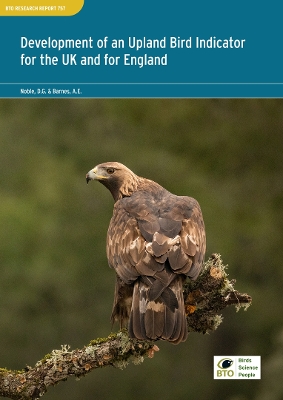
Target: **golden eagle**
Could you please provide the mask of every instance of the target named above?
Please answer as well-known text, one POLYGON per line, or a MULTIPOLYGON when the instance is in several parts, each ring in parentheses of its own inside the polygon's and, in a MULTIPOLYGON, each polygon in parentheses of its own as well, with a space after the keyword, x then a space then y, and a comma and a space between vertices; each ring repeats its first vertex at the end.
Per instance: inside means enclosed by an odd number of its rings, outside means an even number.
POLYGON ((206 244, 204 223, 200 207, 197 201, 191 197, 174 195, 155 182, 138 176, 120 162, 108 162, 98 165, 87 173, 86 177, 87 183, 91 180, 97 180, 109 189, 115 201, 114 208, 107 235, 107 256, 110 267, 114 268, 117 275, 112 316, 112 322, 119 320, 121 328, 128 322, 129 337, 145 340, 154 340, 163 339, 176 344, 186 340, 187 336, 187 327, 183 296, 183 284, 186 277, 196 279, 202 268, 206 244))

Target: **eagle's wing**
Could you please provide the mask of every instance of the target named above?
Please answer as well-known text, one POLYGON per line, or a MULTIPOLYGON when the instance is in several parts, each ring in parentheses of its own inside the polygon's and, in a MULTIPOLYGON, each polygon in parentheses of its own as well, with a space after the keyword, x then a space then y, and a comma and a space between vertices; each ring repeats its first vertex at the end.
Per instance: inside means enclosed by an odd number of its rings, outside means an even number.
POLYGON ((134 286, 133 282, 136 281, 140 274, 136 270, 135 266, 145 253, 145 241, 140 232, 135 218, 130 216, 125 210, 120 201, 117 201, 114 206, 113 215, 110 222, 107 234, 107 241, 106 250, 109 266, 115 269, 117 274, 115 287, 113 308, 111 318, 112 322, 119 320, 121 329, 129 319, 132 303, 133 288, 134 286))
POLYGON ((169 250, 169 260, 171 268, 178 273, 182 273, 193 279, 197 278, 201 270, 203 264, 206 248, 206 241, 205 228, 200 207, 197 201, 191 197, 183 196, 172 196, 176 198, 173 208, 165 215, 168 219, 180 221, 183 223, 179 234, 180 238, 180 242, 169 250))
POLYGON ((141 339, 155 339, 162 338, 177 343, 186 339, 187 331, 182 288, 185 274, 195 280, 200 271, 205 251, 205 239, 204 226, 201 211, 198 204, 194 199, 186 197, 179 197, 165 191, 160 202, 153 200, 149 193, 143 192, 136 192, 130 197, 117 201, 115 205, 107 236, 107 254, 109 265, 115 269, 117 276, 112 319, 120 319, 121 324, 130 315, 129 331, 132 336, 141 339))
POLYGON ((122 201, 117 201, 114 206, 113 215, 111 219, 107 234, 107 246, 106 248, 108 260, 110 267, 114 268, 117 274, 125 284, 130 284, 137 279, 140 274, 137 272, 136 265, 143 257, 145 253, 145 240, 142 236, 138 226, 136 218, 130 215, 125 209, 122 201))

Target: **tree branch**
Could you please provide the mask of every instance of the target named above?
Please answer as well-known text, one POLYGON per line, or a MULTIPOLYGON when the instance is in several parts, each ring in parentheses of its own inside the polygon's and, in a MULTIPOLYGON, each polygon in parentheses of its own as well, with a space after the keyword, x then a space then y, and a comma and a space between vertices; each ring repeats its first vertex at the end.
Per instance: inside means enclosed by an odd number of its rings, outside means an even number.
POLYGON ((125 367, 130 359, 136 364, 143 362, 144 356, 152 357, 154 353, 158 348, 151 342, 144 342, 129 338, 126 331, 121 331, 116 334, 112 334, 106 338, 94 340, 87 346, 82 349, 78 349, 71 351, 68 345, 61 346, 61 350, 54 350, 36 363, 35 368, 27 367, 22 371, 14 371, 0 370, 0 394, 15 400, 32 399, 37 399, 44 394, 49 386, 65 380, 70 376, 74 376, 78 378, 85 375, 95 368, 99 368, 110 365, 121 368, 125 367))
MULTIPOLYGON (((84 348, 71 351, 68 345, 63 345, 61 350, 54 350, 37 363, 34 367, 27 367, 21 371, 15 371, 0 369, 0 396, 16 400, 37 400, 46 393, 48 386, 53 385, 65 380, 70 376, 80 377, 85 375, 94 369, 110 365, 119 368, 124 368, 131 361, 135 364, 142 363, 145 357, 152 358, 159 349, 153 342, 141 341, 129 338, 125 329, 106 338, 93 340, 84 348)), ((243 306, 246 310, 252 300, 249 295, 237 292, 234 288, 235 280, 229 281, 226 271, 219 254, 213 254, 205 264, 202 272, 196 281, 188 281, 184 286, 184 298, 189 332, 197 332, 204 333, 215 330, 223 320, 219 311, 230 305, 235 305, 238 311, 243 306)))

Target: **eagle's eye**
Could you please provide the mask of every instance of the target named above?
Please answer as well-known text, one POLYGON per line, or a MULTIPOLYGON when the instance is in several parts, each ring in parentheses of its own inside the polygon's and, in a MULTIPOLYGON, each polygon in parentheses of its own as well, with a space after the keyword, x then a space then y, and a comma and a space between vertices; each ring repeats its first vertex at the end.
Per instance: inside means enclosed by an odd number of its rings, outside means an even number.
POLYGON ((107 168, 107 170, 106 170, 108 174, 112 174, 116 171, 115 170, 114 168, 107 168))

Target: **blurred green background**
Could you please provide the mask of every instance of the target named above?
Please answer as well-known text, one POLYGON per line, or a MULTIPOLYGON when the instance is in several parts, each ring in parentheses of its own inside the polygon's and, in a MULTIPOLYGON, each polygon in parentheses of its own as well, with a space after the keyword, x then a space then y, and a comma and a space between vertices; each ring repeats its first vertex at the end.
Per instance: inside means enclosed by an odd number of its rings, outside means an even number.
POLYGON ((253 303, 247 312, 225 309, 223 324, 211 335, 190 334, 187 342, 176 346, 159 341, 160 352, 139 366, 130 366, 124 371, 112 368, 96 370, 78 382, 73 379, 49 389, 44 398, 56 400, 105 399, 167 400, 176 399, 279 400, 283 398, 283 269, 281 264, 283 255, 283 100, 255 99, 155 100, 100 100, 92 99, 20 100, 0 100, 0 155, 1 167, 0 190, 0 367, 19 369, 34 363, 55 348, 67 343, 73 348, 81 347, 96 337, 108 335, 111 331, 110 318, 114 288, 114 271, 108 267, 105 251, 106 232, 114 203, 109 192, 97 182, 86 186, 85 173, 100 162, 120 161, 139 175, 155 180, 172 192, 197 198, 203 210, 207 233, 207 257, 213 252, 221 253, 224 263, 229 265, 229 276, 237 279, 236 289, 253 296, 253 303), (261 381, 229 380, 213 381, 213 355, 262 355, 262 377, 261 381))

